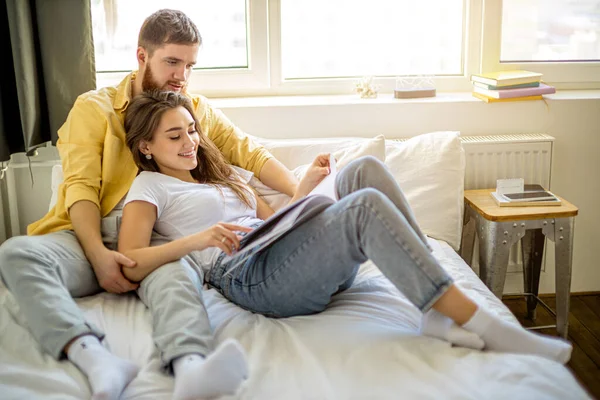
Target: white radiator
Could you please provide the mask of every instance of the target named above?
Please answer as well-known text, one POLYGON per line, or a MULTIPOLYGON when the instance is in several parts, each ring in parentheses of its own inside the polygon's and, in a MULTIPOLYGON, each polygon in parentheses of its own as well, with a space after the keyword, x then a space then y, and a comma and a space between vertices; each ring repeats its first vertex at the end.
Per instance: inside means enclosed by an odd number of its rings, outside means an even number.
MULTIPOLYGON (((462 138, 466 159, 465 184, 465 190, 475 189, 496 188, 496 179, 515 178, 523 178, 526 184, 539 184, 550 190, 552 153, 554 137, 544 134, 518 134, 516 135, 481 136, 466 136, 462 138)), ((520 240, 510 250, 508 272, 522 272, 521 245, 520 240)), ((473 257, 473 268, 478 269, 477 237, 473 257)), ((545 272, 545 258, 541 268, 545 272)))
POLYGON ((4 218, 0 222, 0 243, 6 238, 18 235, 25 234, 27 225, 39 219, 47 212, 51 194, 51 175, 53 166, 60 163, 57 149, 53 147, 43 147, 38 149, 38 155, 28 159, 24 153, 13 154, 0 184, 1 202, 4 206, 4 218))
POLYGON ((465 150, 466 159, 465 190, 474 189, 492 188, 496 187, 496 180, 508 178, 524 178, 525 183, 539 184, 548 189, 550 188, 550 178, 552 155, 553 137, 543 134, 521 134, 517 135, 479 136, 468 136, 462 137, 463 146, 465 150))
MULTIPOLYGON (((526 183, 538 183, 549 189, 553 137, 543 134, 517 134, 515 135, 480 136, 466 136, 461 138, 465 149, 466 161, 465 189, 488 188, 495 187, 495 179, 504 178, 524 177, 526 183)), ((51 194, 51 168, 58 163, 58 154, 54 146, 37 150, 39 154, 29 160, 22 154, 13 155, 0 186, 2 196, 0 200, 0 242, 8 237, 25 233, 26 226, 44 215, 47 210, 51 194)), ((511 265, 518 265, 517 252, 512 251, 511 265)))

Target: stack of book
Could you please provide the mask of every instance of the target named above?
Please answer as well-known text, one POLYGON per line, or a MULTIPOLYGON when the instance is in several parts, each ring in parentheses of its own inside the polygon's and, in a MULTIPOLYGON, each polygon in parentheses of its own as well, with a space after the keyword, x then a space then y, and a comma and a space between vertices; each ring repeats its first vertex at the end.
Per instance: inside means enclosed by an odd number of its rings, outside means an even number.
POLYGON ((486 102, 502 102, 511 101, 540 100, 544 94, 551 94, 556 92, 554 87, 541 83, 542 74, 534 72, 522 70, 515 70, 513 71, 506 71, 494 72, 476 75, 472 75, 471 80, 473 84, 473 96, 478 98, 486 102))

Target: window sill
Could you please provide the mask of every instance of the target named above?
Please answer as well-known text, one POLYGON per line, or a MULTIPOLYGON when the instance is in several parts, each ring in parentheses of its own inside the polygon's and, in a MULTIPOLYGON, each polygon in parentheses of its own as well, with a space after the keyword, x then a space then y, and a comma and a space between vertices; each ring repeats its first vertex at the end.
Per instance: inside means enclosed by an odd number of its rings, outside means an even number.
MULTIPOLYGON (((366 105, 414 104, 423 103, 427 104, 442 103, 485 103, 472 96, 471 92, 439 92, 435 97, 408 99, 395 99, 391 93, 384 93, 373 99, 363 99, 356 95, 329 95, 307 96, 275 96, 253 97, 221 98, 211 98, 210 102, 214 107, 227 109, 248 108, 277 107, 329 106, 350 105, 366 105)), ((544 99, 551 100, 595 100, 600 99, 600 90, 561 90, 554 94, 544 95, 544 99)), ((517 102, 510 102, 510 104, 524 104, 517 102)))
MULTIPOLYGON (((390 93, 384 93, 373 99, 362 99, 357 95, 216 98, 209 100, 213 106, 222 110, 228 118, 244 131, 256 136, 268 138, 371 137, 380 133, 389 138, 404 138, 427 132, 442 130, 455 130, 464 135, 477 135, 519 133, 553 133, 556 120, 572 114, 570 110, 577 109, 586 115, 594 115, 594 111, 583 111, 598 109, 597 103, 600 98, 600 90, 561 90, 555 94, 545 96, 545 101, 520 101, 501 103, 486 103, 472 96, 470 92, 440 92, 436 97, 416 99, 394 99, 390 93)), ((580 123, 587 124, 586 117, 580 123)))

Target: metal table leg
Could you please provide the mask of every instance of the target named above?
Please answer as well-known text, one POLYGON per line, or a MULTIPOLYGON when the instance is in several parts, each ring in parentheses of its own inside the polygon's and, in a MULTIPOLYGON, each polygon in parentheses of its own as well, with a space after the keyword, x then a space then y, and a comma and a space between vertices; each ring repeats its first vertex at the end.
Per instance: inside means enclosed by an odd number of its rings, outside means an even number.
POLYGON ((498 298, 502 298, 505 282, 510 250, 511 246, 525 234, 525 224, 505 222, 499 222, 489 221, 479 216, 477 218, 477 232, 479 240, 479 255, 480 277, 485 284, 498 298))
POLYGON ((465 207, 464 217, 462 235, 461 244, 459 252, 462 259, 470 266, 472 266, 473 258, 475 236, 476 222, 475 218, 471 217, 472 209, 466 205, 465 207))
POLYGON ((557 330, 561 337, 567 338, 568 332, 568 318, 570 298, 573 246, 574 218, 571 217, 567 218, 558 218, 554 220, 555 262, 556 309, 557 319, 557 330))
POLYGON ((526 296, 527 300, 527 318, 533 320, 536 318, 536 308, 538 301, 539 285, 544 246, 545 238, 541 229, 531 229, 526 231, 522 240, 522 254, 523 266, 524 288, 524 293, 533 294, 530 296, 526 296))

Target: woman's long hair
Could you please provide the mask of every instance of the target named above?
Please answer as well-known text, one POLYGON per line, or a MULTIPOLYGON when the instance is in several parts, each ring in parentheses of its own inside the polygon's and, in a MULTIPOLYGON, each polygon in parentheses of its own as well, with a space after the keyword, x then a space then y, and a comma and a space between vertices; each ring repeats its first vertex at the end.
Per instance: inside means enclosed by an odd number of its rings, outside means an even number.
POLYGON ((151 141, 165 111, 179 107, 184 107, 190 114, 194 120, 195 126, 199 136, 199 142, 197 154, 197 166, 190 171, 193 178, 199 182, 213 185, 220 190, 219 185, 227 186, 238 196, 241 201, 252 209, 254 204, 250 201, 251 189, 240 180, 239 176, 225 160, 221 153, 211 140, 201 131, 199 123, 195 115, 191 101, 183 95, 175 92, 168 92, 157 90, 150 90, 135 97, 128 106, 125 117, 126 142, 133 155, 134 160, 140 171, 160 172, 159 168, 154 159, 147 160, 138 147, 142 141, 151 141))

